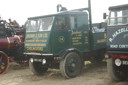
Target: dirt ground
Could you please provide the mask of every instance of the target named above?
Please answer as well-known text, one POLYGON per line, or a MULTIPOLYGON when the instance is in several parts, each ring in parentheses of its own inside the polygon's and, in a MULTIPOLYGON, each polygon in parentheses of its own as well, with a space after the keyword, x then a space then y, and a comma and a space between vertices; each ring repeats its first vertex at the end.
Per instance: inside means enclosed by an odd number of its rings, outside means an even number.
POLYGON ((32 74, 31 71, 30 71, 28 66, 21 66, 15 63, 11 63, 8 70, 6 74, 4 74, 0 75, 0 85, 128 85, 128 81, 120 82, 116 82, 111 80, 107 73, 106 64, 104 61, 103 63, 97 64, 90 64, 86 65, 83 72, 77 77, 70 79, 66 79, 63 77, 61 75, 60 71, 55 69, 49 69, 47 73, 42 76, 37 76, 32 74))

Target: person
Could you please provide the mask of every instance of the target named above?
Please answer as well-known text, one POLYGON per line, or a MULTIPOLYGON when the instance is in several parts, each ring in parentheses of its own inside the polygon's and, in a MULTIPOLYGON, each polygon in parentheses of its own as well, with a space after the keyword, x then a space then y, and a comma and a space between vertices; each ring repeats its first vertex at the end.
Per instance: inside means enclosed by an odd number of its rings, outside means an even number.
POLYGON ((13 27, 15 28, 19 28, 19 25, 15 19, 13 22, 13 27))
POLYGON ((9 19, 9 25, 13 25, 13 23, 11 19, 9 17, 8 21, 9 19))
POLYGON ((67 18, 65 16, 63 20, 62 19, 61 27, 62 29, 66 29, 67 27, 67 18))
POLYGON ((62 29, 66 29, 67 27, 67 22, 65 17, 61 17, 58 21, 59 28, 62 29))

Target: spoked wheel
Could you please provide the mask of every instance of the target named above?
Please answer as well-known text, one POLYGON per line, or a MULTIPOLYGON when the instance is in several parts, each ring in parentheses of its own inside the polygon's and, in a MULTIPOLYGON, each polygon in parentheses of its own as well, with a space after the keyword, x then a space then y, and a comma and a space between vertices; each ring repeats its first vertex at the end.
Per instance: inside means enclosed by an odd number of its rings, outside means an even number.
POLYGON ((64 59, 60 61, 60 70, 62 75, 67 78, 71 78, 76 77, 79 73, 80 75, 80 73, 82 69, 82 62, 80 57, 77 53, 73 52, 69 52, 71 53, 68 53, 64 59))
POLYGON ((115 59, 111 58, 109 58, 107 64, 107 69, 110 76, 113 80, 118 81, 126 80, 127 75, 127 71, 128 71, 126 66, 116 66, 115 63, 115 59))
POLYGON ((30 70, 34 73, 32 74, 38 75, 42 75, 47 72, 48 68, 49 67, 47 67, 41 64, 43 63, 39 62, 31 62, 31 58, 30 57, 29 64, 30 70))
POLYGON ((0 51, 0 74, 1 74, 5 73, 8 68, 9 64, 8 56, 4 53, 5 52, 0 51))

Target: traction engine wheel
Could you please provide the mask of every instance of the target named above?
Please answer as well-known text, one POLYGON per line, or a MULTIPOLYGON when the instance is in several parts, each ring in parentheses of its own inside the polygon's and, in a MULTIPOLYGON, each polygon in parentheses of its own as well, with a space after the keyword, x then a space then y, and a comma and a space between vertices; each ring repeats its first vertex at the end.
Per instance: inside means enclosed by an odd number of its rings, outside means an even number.
POLYGON ((5 52, 0 51, 0 74, 1 74, 5 73, 8 68, 9 64, 8 56, 4 53, 5 52))
POLYGON ((60 70, 62 75, 67 78, 71 78, 76 77, 79 73, 80 75, 80 73, 82 69, 82 62, 80 57, 77 53, 73 52, 71 52, 67 54, 64 59, 60 61, 60 70))
POLYGON ((110 76, 113 80, 117 81, 121 81, 126 79, 127 75, 127 71, 128 71, 126 66, 116 66, 115 63, 115 59, 111 58, 109 58, 107 64, 107 69, 110 76))
POLYGON ((29 62, 29 66, 30 70, 34 73, 32 74, 38 75, 42 75, 47 72, 48 68, 49 67, 45 67, 44 64, 43 66, 41 62, 31 62, 31 58, 30 58, 29 62))

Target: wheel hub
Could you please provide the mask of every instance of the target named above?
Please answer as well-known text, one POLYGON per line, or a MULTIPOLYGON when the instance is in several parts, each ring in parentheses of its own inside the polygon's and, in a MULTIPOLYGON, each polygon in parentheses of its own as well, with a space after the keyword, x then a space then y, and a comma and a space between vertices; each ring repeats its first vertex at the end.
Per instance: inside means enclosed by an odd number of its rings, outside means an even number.
POLYGON ((76 60, 74 58, 70 60, 68 64, 68 68, 70 72, 74 72, 76 68, 76 60))
POLYGON ((76 67, 75 63, 72 63, 72 67, 75 68, 76 67))

